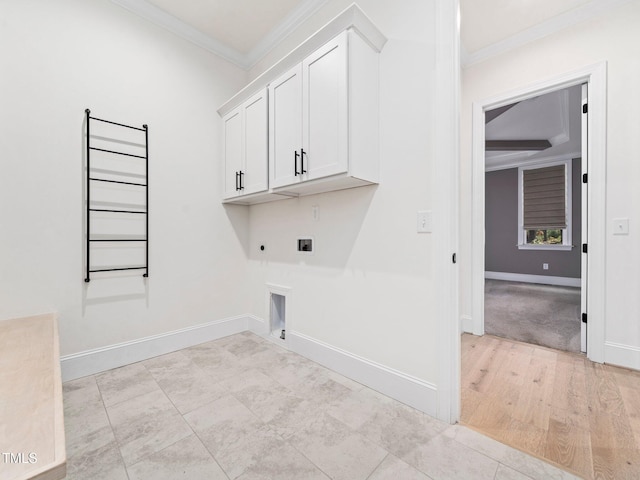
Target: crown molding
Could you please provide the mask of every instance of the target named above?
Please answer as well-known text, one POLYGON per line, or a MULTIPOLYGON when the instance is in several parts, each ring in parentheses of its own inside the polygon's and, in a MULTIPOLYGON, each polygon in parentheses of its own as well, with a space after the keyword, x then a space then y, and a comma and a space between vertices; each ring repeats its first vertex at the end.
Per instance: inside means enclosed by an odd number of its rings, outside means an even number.
POLYGON ((144 0, 109 0, 113 3, 144 19, 149 21, 201 47, 210 52, 222 57, 227 60, 241 67, 246 69, 244 56, 234 49, 212 38, 182 21, 144 0))
POLYGON ((253 80, 218 109, 218 115, 223 116, 236 107, 260 89, 264 87, 284 73, 337 35, 346 30, 351 29, 365 41, 374 50, 380 52, 388 39, 384 35, 362 11, 356 3, 352 4, 318 30, 290 52, 275 63, 253 80))
POLYGON ((246 61, 248 68, 252 67, 279 43, 327 3, 330 0, 306 0, 293 10, 273 29, 246 55, 246 61))
POLYGON ((113 3, 144 19, 149 21, 206 50, 221 57, 245 70, 249 70, 276 45, 329 1, 327 0, 306 0, 293 10, 252 49, 248 54, 244 54, 209 36, 191 26, 145 0, 109 0, 113 3))
POLYGON ((558 32, 569 27, 631 2, 634 0, 594 0, 589 3, 549 19, 543 22, 500 41, 463 56, 462 67, 468 67, 505 53, 558 32))

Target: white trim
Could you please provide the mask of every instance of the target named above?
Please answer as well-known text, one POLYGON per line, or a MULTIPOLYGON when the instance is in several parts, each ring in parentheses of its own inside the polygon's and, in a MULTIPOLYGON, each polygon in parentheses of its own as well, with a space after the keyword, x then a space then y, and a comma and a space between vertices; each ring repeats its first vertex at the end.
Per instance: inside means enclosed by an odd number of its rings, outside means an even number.
POLYGON ((581 22, 588 20, 613 9, 631 2, 633 0, 594 0, 586 4, 549 19, 541 23, 495 43, 471 53, 467 52, 463 59, 462 67, 467 67, 515 49, 553 34, 581 22))
POLYGON ((327 3, 329 0, 304 0, 296 7, 273 29, 257 44, 253 48, 245 57, 245 61, 249 68, 254 66, 270 51, 278 44, 327 3))
MULTIPOLYGON (((550 244, 552 245, 538 244, 521 244, 516 246, 520 250, 535 250, 558 251, 571 251, 576 246, 571 244, 565 245, 556 244, 556 245, 550 244)), ((563 236, 565 235, 563 232, 563 236)))
MULTIPOLYGON (((568 87, 585 83, 589 84, 589 129, 587 155, 589 176, 588 205, 589 220, 588 225, 589 253, 587 258, 589 277, 587 296, 587 308, 589 316, 588 331, 588 358, 596 362, 604 362, 605 287, 606 267, 605 256, 606 234, 606 122, 607 65, 605 61, 527 86, 473 103, 472 162, 472 238, 484 239, 485 205, 484 111, 568 87)), ((472 302, 473 334, 484 335, 484 279, 485 265, 483 240, 472 244, 472 302)))
POLYGON ((266 285, 266 312, 268 312, 269 317, 267 321, 263 322, 262 330, 254 331, 256 333, 260 333, 281 346, 289 346, 289 340, 288 333, 293 327, 292 312, 293 310, 292 289, 291 287, 267 283, 266 285), (280 295, 285 298, 285 328, 286 332, 284 342, 279 337, 272 336, 271 313, 271 297, 273 294, 280 295))
MULTIPOLYGON (((432 416, 437 416, 438 391, 436 386, 406 374, 298 333, 287 330, 287 344, 275 340, 267 332, 266 321, 254 315, 247 314, 122 343, 65 356, 60 358, 63 382, 68 381, 120 367, 238 333, 249 331, 310 359, 354 380, 432 416)), ((269 285, 274 293, 288 294, 288 287, 269 285)))
POLYGON ((382 33, 360 9, 357 4, 353 3, 294 49, 262 73, 218 108, 217 112, 222 117, 235 108, 261 88, 273 82, 297 65, 301 64, 303 60, 342 32, 353 29, 365 42, 378 52, 382 51, 387 39, 382 33))
POLYGON ((542 284, 575 287, 581 287, 581 278, 550 276, 528 274, 524 274, 505 272, 497 272, 485 271, 485 279, 489 279, 527 283, 542 284))
POLYGON ((517 227, 518 243, 517 247, 521 250, 538 250, 569 251, 573 248, 572 241, 573 210, 572 207, 572 186, 573 182, 572 171, 572 158, 568 157, 561 160, 550 162, 541 161, 538 163, 525 165, 518 167, 518 223, 517 227), (523 225, 524 194, 523 189, 523 171, 554 166, 565 165, 565 219, 567 226, 562 231, 562 237, 563 243, 560 245, 543 245, 527 244, 525 240, 525 231, 523 225))
POLYGON ((332 370, 434 417, 437 417, 438 390, 436 386, 388 367, 381 365, 359 356, 332 346, 297 332, 288 332, 287 336, 290 340, 289 345, 291 350, 320 364, 332 370))
MULTIPOLYGON (((248 315, 242 315, 148 337, 64 356, 60 359, 62 371, 62 380, 67 381, 83 377, 144 360, 206 342, 246 331, 250 324, 248 315)), ((251 325, 255 327, 257 319, 251 318, 251 325)))
POLYGON ((473 320, 471 316, 469 315, 461 315, 460 319, 461 327, 461 331, 465 333, 472 333, 473 327, 473 320))
POLYGON ((109 0, 113 3, 148 21, 149 21, 194 44, 233 63, 241 68, 245 69, 249 69, 245 56, 236 50, 221 42, 207 35, 152 4, 144 0, 109 0))
POLYGON ((534 165, 547 162, 551 163, 552 162, 569 158, 574 159, 581 158, 581 154, 580 150, 575 152, 571 152, 566 154, 543 157, 526 160, 527 159, 514 160, 513 163, 507 164, 503 164, 490 167, 485 167, 485 172, 490 172, 507 169, 516 168, 523 166, 534 165))
POLYGON ((233 63, 242 69, 247 70, 254 66, 259 60, 328 2, 328 0, 304 0, 295 8, 277 25, 248 53, 244 54, 222 42, 215 39, 150 3, 145 0, 111 0, 111 2, 159 26, 196 45, 233 63))
POLYGON ((459 314, 459 265, 453 261, 453 255, 459 256, 459 218, 460 118, 460 63, 459 0, 437 0, 435 4, 435 95, 433 112, 434 138, 433 158, 439 159, 433 165, 431 176, 433 207, 433 242, 432 256, 433 271, 438 272, 438 279, 432 296, 437 299, 428 315, 437 326, 437 409, 436 418, 448 423, 456 423, 460 417, 460 382, 461 344, 459 314))
POLYGON ((268 327, 267 322, 260 318, 251 314, 245 315, 248 319, 248 330, 254 333, 258 334, 262 336, 268 336, 268 327))
POLYGON ((616 343, 607 341, 605 344, 604 363, 622 366, 625 368, 630 368, 640 370, 640 347, 616 343))

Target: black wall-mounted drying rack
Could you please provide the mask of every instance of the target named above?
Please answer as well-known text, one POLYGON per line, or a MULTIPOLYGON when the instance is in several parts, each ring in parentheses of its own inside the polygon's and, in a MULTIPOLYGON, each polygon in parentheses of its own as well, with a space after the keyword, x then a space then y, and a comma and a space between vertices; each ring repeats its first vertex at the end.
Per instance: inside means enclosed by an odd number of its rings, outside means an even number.
MULTIPOLYGON (((149 184, 148 180, 149 164, 148 133, 148 127, 145 123, 142 128, 119 123, 90 116, 90 109, 85 109, 86 119, 86 271, 85 282, 91 282, 91 273, 102 272, 109 272, 131 270, 144 270, 143 277, 149 277, 149 184), (91 245, 95 242, 145 242, 145 264, 137 266, 127 266, 110 268, 92 268, 91 259, 91 245), (133 186, 143 188, 145 192, 145 206, 144 210, 93 208, 91 202, 91 187, 93 182, 99 182, 133 186), (91 122, 100 122, 120 127, 144 132, 144 155, 137 155, 129 153, 99 148, 91 145, 91 122), (132 157, 145 160, 144 182, 133 182, 102 178, 92 174, 91 151, 97 151, 112 155, 132 157), (100 238, 91 235, 90 231, 92 212, 105 212, 129 215, 145 215, 145 235, 141 238, 136 238, 132 236, 104 235, 100 238)), ((120 176, 127 176, 128 172, 118 172, 120 176)))

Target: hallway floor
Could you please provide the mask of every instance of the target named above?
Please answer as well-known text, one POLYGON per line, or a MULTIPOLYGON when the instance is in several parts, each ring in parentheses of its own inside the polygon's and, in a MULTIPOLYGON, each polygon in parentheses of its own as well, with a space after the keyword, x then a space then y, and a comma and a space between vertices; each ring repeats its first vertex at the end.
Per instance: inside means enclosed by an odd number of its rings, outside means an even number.
POLYGON ((243 479, 279 480, 328 479, 361 480, 489 479, 502 480, 533 479, 567 479, 575 477, 546 463, 463 427, 445 424, 350 380, 250 333, 243 333, 64 384, 65 423, 68 461, 68 479, 155 480, 185 478, 190 480, 243 479))
POLYGON ((462 338, 462 396, 461 423, 504 443, 568 469, 586 479, 611 479, 620 480, 640 478, 640 372, 591 362, 584 355, 559 351, 485 335, 481 337, 465 334, 462 338))

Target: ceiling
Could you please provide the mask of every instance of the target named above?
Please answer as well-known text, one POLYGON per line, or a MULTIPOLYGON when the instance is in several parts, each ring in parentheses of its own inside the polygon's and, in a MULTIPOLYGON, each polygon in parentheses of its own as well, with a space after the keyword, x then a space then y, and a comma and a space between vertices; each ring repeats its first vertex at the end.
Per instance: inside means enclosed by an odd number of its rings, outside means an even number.
POLYGON ((330 0, 110 0, 114 3, 230 61, 243 69, 249 69, 284 38, 330 0))
POLYGON ((472 53, 562 14, 592 2, 589 0, 460 0, 461 10, 461 41, 467 51, 472 53))
POLYGON ((518 149, 485 152, 485 170, 493 170, 512 167, 544 159, 550 159, 565 156, 575 157, 580 156, 581 148, 581 86, 579 85, 519 102, 485 124, 485 139, 489 141, 505 141, 534 140, 547 140, 551 146, 542 150, 528 150, 518 149))
POLYGON ((265 36, 283 22, 286 16, 296 9, 301 7, 305 0, 279 0, 275 1, 237 0, 182 0, 178 2, 174 0, 147 0, 148 2, 207 35, 245 55, 255 48, 265 36))
POLYGON ((540 39, 566 28, 599 15, 634 0, 460 0, 461 60, 464 67, 540 39))
MULTIPOLYGON (((244 69, 249 69, 284 38, 330 0, 110 0, 115 3, 232 62, 244 69)), ((542 37, 632 0, 460 0, 461 16, 461 36, 463 65, 471 64, 542 37)), ((389 0, 376 0, 384 3, 389 0)))

